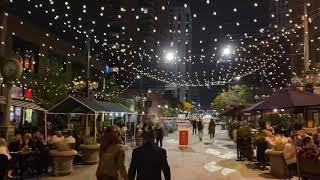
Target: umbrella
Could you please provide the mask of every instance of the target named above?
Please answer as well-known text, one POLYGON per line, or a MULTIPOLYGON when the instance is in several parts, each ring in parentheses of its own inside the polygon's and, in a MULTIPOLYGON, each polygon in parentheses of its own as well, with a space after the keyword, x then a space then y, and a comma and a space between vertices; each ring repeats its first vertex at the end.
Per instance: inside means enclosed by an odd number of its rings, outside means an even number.
POLYGON ((298 107, 303 107, 320 105, 320 96, 313 94, 314 93, 305 92, 295 88, 290 88, 288 89, 284 89, 280 90, 273 94, 269 97, 262 101, 252 105, 244 110, 244 112, 260 111, 265 110, 282 109, 286 109, 298 107))

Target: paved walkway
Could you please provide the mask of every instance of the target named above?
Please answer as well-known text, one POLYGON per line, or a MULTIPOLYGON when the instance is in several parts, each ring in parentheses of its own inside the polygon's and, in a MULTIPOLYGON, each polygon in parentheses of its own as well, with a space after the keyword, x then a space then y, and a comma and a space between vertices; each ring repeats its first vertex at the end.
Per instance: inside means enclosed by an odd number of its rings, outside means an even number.
MULTIPOLYGON (((240 162, 236 160, 236 152, 234 143, 227 138, 227 132, 219 129, 221 129, 218 125, 216 132, 216 136, 214 141, 210 140, 205 129, 204 136, 204 141, 200 143, 197 135, 191 135, 191 147, 182 151, 177 147, 177 132, 170 134, 164 140, 164 147, 167 151, 169 164, 170 164, 172 176, 172 180, 210 180, 214 179, 219 180, 228 180, 234 179, 239 180, 246 179, 244 180, 252 179, 256 180, 263 179, 273 179, 268 173, 268 170, 264 171, 258 170, 254 168, 254 163, 245 161, 240 162)), ((44 177, 40 179, 49 180, 94 180, 95 178, 96 165, 89 166, 84 166, 74 167, 74 171, 71 175, 64 177, 44 177)), ((128 150, 126 160, 126 165, 128 166, 131 159, 131 150, 128 150)))

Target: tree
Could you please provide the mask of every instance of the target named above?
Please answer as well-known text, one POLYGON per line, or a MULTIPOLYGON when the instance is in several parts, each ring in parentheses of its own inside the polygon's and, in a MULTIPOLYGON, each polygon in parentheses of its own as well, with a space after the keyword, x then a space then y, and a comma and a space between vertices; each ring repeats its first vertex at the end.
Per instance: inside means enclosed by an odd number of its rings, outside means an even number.
POLYGON ((223 91, 222 93, 215 97, 211 104, 211 107, 220 113, 223 112, 226 107, 230 105, 236 105, 234 104, 241 105, 245 105, 249 103, 253 102, 254 98, 253 92, 248 86, 244 85, 237 85, 228 91, 223 91))
POLYGON ((192 104, 186 101, 183 101, 181 104, 181 106, 184 111, 191 112, 193 107, 192 108, 192 104))
POLYGON ((49 68, 46 72, 37 74, 34 74, 29 72, 25 72, 24 76, 22 77, 21 81, 25 89, 26 88, 30 88, 32 93, 33 93, 33 98, 35 102, 40 104, 47 109, 49 109, 58 102, 67 97, 69 93, 71 90, 71 86, 65 73, 64 74, 60 68, 59 68, 58 64, 52 63, 51 63, 49 68))
POLYGON ((165 117, 177 117, 179 113, 179 110, 177 108, 167 107, 162 107, 160 110, 162 116, 165 117))

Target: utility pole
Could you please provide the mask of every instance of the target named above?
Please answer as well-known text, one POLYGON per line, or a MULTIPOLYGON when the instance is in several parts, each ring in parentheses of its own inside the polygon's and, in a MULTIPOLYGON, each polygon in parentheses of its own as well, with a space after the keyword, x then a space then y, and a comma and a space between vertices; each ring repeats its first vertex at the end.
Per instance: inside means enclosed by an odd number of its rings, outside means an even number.
POLYGON ((90 35, 88 34, 86 41, 87 57, 87 78, 86 76, 87 82, 87 94, 86 94, 89 99, 90 89, 90 57, 91 59, 90 55, 91 57, 90 52, 90 35))
POLYGON ((304 65, 305 75, 307 75, 310 71, 310 59, 309 42, 309 25, 308 8, 308 4, 306 1, 304 4, 304 15, 302 17, 304 28, 304 65))

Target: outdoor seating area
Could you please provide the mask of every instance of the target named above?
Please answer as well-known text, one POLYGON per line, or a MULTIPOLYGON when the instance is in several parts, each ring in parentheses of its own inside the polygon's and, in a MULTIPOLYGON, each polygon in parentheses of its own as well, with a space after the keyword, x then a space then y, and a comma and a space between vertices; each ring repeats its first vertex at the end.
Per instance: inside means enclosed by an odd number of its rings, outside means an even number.
POLYGON ((22 178, 26 178, 46 176, 64 176, 70 174, 74 165, 90 165, 98 163, 99 142, 103 128, 110 125, 117 125, 123 129, 123 142, 125 143, 134 139, 128 139, 127 133, 133 133, 130 138, 134 138, 134 131, 132 131, 132 122, 130 122, 130 116, 134 114, 127 108, 119 104, 112 103, 75 97, 70 96, 58 104, 48 111, 45 111, 45 118, 43 124, 44 129, 36 128, 31 128, 21 127, 15 129, 14 137, 11 142, 7 143, 2 139, 3 142, 0 147, 5 149, 7 156, 0 157, 1 164, 0 173, 1 177, 22 178))
POLYGON ((228 126, 229 135, 237 144, 238 160, 246 160, 255 162, 257 169, 270 169, 270 173, 273 177, 282 179, 294 176, 310 178, 315 177, 319 178, 319 170, 315 170, 315 167, 319 167, 320 159, 320 139, 319 114, 320 97, 310 93, 291 88, 280 90, 269 97, 248 107, 241 107, 241 113, 239 113, 239 108, 236 110, 232 109, 236 114, 229 114, 230 110, 226 115, 238 117, 230 119, 228 126))

